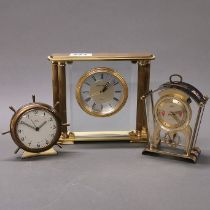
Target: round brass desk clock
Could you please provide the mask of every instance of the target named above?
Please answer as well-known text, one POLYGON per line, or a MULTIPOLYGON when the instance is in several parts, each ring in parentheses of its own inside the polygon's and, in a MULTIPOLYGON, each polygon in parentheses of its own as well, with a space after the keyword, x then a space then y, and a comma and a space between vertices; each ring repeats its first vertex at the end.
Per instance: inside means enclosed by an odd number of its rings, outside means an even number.
POLYGON ((187 83, 183 82, 181 76, 176 74, 170 76, 170 82, 162 84, 159 88, 154 91, 150 91, 147 95, 143 97, 150 96, 150 100, 152 108, 152 113, 154 125, 154 129, 150 137, 149 144, 142 153, 144 154, 158 154, 171 156, 184 159, 195 163, 201 151, 196 145, 197 138, 200 125, 204 109, 208 98, 204 96, 200 91, 193 86, 187 83), (155 104, 154 103, 153 94, 158 91, 159 98, 155 104), (199 108, 196 110, 197 106, 199 108))
POLYGON ((84 111, 89 114, 98 117, 103 117, 110 116, 114 114, 120 110, 126 102, 128 95, 128 88, 126 83, 122 76, 117 72, 110 68, 104 67, 97 67, 85 73, 80 79, 77 84, 76 89, 76 98, 78 103, 83 110, 84 111))
MULTIPOLYGON (((40 153, 48 150, 54 146, 58 141, 61 134, 61 124, 60 119, 57 114, 54 108, 48 105, 43 103, 39 103, 35 102, 35 96, 33 96, 33 103, 30 103, 23 106, 16 111, 13 107, 10 107, 11 110, 14 111, 14 115, 12 117, 10 123, 10 132, 13 140, 18 147, 17 153, 20 148, 27 152, 36 153, 40 153)), ((7 131, 3 134, 8 133, 7 131)))

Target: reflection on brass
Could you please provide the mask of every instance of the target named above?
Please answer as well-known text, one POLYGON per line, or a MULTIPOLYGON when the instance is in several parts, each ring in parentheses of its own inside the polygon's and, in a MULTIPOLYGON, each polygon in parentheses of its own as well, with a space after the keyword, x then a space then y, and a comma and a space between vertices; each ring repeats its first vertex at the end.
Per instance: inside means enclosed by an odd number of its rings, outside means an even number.
MULTIPOLYGON (((76 98, 78 103, 83 110, 84 111, 91 115, 92 115, 96 117, 105 117, 110 116, 120 111, 125 104, 127 100, 128 94, 128 88, 126 83, 123 77, 117 72, 110 68, 104 67, 99 67, 92 69, 84 74, 79 80, 76 86, 76 98), (82 87, 86 80, 88 78, 98 73, 106 73, 117 79, 122 87, 122 96, 115 107, 113 108, 111 112, 104 112, 103 110, 95 111, 91 107, 87 105, 82 97, 81 91, 82 87)), ((112 84, 109 93, 107 90, 107 94, 103 94, 104 96, 103 98, 104 102, 113 100, 113 96, 112 94, 113 90, 113 86, 112 84)), ((102 97, 100 93, 96 93, 99 92, 95 89, 98 87, 93 87, 90 91, 90 98, 95 98, 94 102, 95 101, 97 101, 97 96, 96 94, 98 94, 98 98, 102 97), (95 96, 94 95, 95 92, 95 96)), ((107 81, 111 83, 113 81, 107 81)))
POLYGON ((126 60, 135 61, 144 60, 146 61, 155 59, 155 57, 153 54, 149 54, 145 53, 146 54, 130 53, 117 53, 93 53, 92 55, 88 56, 80 56, 78 55, 72 56, 69 54, 54 54, 50 56, 48 56, 48 58, 50 61, 63 62, 82 61, 105 61, 126 60))
MULTIPOLYGON (((23 106, 19 109, 16 112, 13 116, 10 122, 10 132, 13 140, 17 146, 25 151, 31 152, 34 153, 38 153, 46 151, 54 146, 57 142, 61 133, 61 124, 60 119, 55 110, 50 106, 46 104, 42 103, 30 103, 23 106), (50 143, 44 147, 36 148, 29 148, 31 147, 25 145, 21 140, 18 135, 18 126, 21 122, 19 121, 23 115, 27 116, 27 113, 32 112, 36 112, 37 110, 41 110, 45 112, 47 112, 55 119, 56 125, 56 132, 52 139, 50 143)), ((33 126, 26 124, 24 125, 26 125, 37 131, 37 127, 34 128, 33 126)), ((46 120, 45 123, 47 122, 46 120)))
MULTIPOLYGON (((132 137, 137 141, 140 141, 141 143, 141 135, 138 134, 144 132, 147 133, 147 120, 145 104, 143 100, 141 100, 141 97, 146 93, 149 91, 150 72, 150 66, 149 61, 142 60, 144 61, 138 61, 138 77, 137 96, 137 101, 136 120, 136 137, 132 137)), ((143 139, 144 143, 146 140, 144 137, 143 139)))
MULTIPOLYGON (((80 54, 76 53, 70 54, 53 54, 47 58, 52 62, 53 96, 54 106, 58 100, 59 102, 58 109, 62 120, 62 124, 66 123, 67 118, 66 101, 66 84, 65 65, 71 63, 75 61, 130 61, 134 64, 138 65, 138 78, 137 92, 138 92, 136 101, 137 105, 137 110, 129 110, 132 112, 136 112, 136 127, 134 132, 129 131, 127 135, 118 135, 120 136, 112 135, 106 135, 104 131, 100 132, 101 136, 96 135, 96 138, 92 138, 92 131, 88 132, 88 137, 74 137, 75 131, 73 135, 69 135, 69 132, 66 127, 62 127, 62 135, 59 140, 62 144, 75 141, 79 139, 83 139, 86 141, 97 141, 126 140, 134 142, 143 142, 147 141, 148 134, 146 117, 145 104, 140 100, 141 96, 145 94, 149 90, 150 70, 150 61, 155 59, 155 55, 151 54, 126 53, 122 54, 94 53, 84 53, 80 54)), ((128 92, 126 87, 126 83, 122 83, 125 91, 124 96, 122 103, 116 108, 114 113, 120 110, 123 106, 125 104, 128 92)), ((76 89, 76 94, 79 105, 84 109, 84 104, 79 96, 79 85, 76 89)), ((90 112, 93 116, 97 116, 97 114, 90 112)), ((71 119, 70 119, 69 123, 72 124, 71 119)), ((68 112, 71 110, 68 108, 68 112)), ((88 112, 87 109, 84 111, 88 112)))
POLYGON ((21 157, 22 159, 34 157, 41 156, 46 156, 57 155, 57 151, 53 148, 51 148, 48 150, 43 152, 37 153, 33 153, 25 151, 24 151, 21 157))
POLYGON ((149 99, 152 105, 152 112, 154 131, 151 133, 149 143, 143 152, 143 154, 149 154, 153 155, 158 154, 179 158, 193 162, 196 162, 198 157, 201 153, 200 149, 196 146, 196 142, 201 121, 205 105, 208 99, 204 97, 200 91, 199 91, 193 86, 187 83, 182 82, 182 77, 179 75, 171 75, 170 78, 170 82, 162 84, 159 88, 154 91, 150 91, 144 98, 150 95, 149 99), (159 94, 159 98, 155 104, 153 104, 153 96, 154 92, 159 94), (172 80, 175 76, 181 79, 179 81, 174 81, 172 80), (191 103, 194 101, 195 106, 191 106, 191 103), (198 108, 196 111, 196 103, 198 108))
MULTIPOLYGON (((61 119, 61 123, 63 124, 67 123, 66 106, 66 80, 65 63, 63 62, 59 62, 58 65, 58 77, 59 97, 59 114, 61 119)), ((62 126, 61 130, 63 133, 67 133, 67 127, 63 126, 62 126)))
POLYGON ((56 62, 52 62, 52 79, 53 95, 53 105, 57 112, 58 111, 59 113, 59 107, 58 101, 59 103, 59 91, 58 76, 58 63, 56 62), (57 106, 56 104, 57 104, 58 104, 57 106))

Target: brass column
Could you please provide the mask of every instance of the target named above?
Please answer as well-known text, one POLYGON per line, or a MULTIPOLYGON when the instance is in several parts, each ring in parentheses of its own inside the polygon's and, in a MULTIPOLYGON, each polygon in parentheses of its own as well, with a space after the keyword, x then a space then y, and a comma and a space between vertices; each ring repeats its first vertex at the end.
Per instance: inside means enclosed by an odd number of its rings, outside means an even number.
POLYGON ((132 141, 143 142, 147 142, 148 140, 147 118, 146 113, 146 109, 144 100, 141 100, 141 97, 146 93, 149 91, 150 71, 150 64, 148 60, 139 60, 138 63, 138 75, 137 94, 137 101, 136 120, 136 130, 130 133, 130 134, 132 141))
POLYGON ((56 104, 58 101, 59 103, 59 90, 58 75, 58 63, 53 61, 52 62, 52 79, 53 95, 53 105, 54 107, 56 105, 56 107, 55 107, 56 111, 60 112, 59 111, 59 105, 57 105, 56 104))
MULTIPOLYGON (((59 92, 59 113, 61 118, 62 124, 66 124, 67 122, 66 102, 66 77, 65 66, 65 62, 58 62, 58 74, 59 92)), ((67 128, 66 126, 62 126, 62 134, 65 138, 67 135, 67 128)))

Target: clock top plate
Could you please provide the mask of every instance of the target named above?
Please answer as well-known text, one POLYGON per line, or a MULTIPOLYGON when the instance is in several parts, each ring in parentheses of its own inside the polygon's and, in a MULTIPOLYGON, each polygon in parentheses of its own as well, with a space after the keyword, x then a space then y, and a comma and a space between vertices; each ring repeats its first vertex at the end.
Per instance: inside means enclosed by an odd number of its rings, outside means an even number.
POLYGON ((47 57, 51 61, 62 61, 66 62, 77 61, 93 61, 102 60, 106 61, 129 60, 133 61, 144 60, 151 60, 155 59, 155 56, 153 54, 145 53, 71 53, 67 54, 53 54, 47 57))

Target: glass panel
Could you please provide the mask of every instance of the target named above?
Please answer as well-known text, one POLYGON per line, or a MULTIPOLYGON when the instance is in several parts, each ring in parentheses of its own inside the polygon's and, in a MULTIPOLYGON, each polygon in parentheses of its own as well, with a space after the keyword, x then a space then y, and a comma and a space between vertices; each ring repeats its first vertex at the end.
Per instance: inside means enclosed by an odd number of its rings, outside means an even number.
POLYGON ((70 130, 75 132, 82 131, 129 131, 135 129, 136 119, 136 108, 137 86, 137 64, 134 64, 129 61, 75 61, 66 67, 67 89, 66 93, 67 95, 67 118, 70 125, 70 130), (75 88, 77 83, 84 73, 96 67, 107 67, 112 69, 120 73, 125 80, 128 86, 128 96, 127 101, 123 108, 118 112, 111 116, 107 117, 98 117, 92 116, 83 111, 77 102, 75 95, 75 88))

